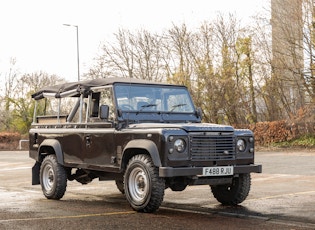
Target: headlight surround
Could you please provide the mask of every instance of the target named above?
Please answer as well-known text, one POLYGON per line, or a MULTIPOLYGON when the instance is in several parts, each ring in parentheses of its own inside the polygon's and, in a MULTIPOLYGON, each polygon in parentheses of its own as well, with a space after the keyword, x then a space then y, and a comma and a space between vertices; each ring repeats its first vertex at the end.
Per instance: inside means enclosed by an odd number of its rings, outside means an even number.
POLYGON ((186 150, 186 144, 185 140, 181 139, 177 139, 174 143, 174 147, 177 152, 182 153, 186 150))
POLYGON ((246 144, 245 140, 241 139, 238 139, 237 142, 237 147, 238 151, 243 152, 246 150, 246 144))

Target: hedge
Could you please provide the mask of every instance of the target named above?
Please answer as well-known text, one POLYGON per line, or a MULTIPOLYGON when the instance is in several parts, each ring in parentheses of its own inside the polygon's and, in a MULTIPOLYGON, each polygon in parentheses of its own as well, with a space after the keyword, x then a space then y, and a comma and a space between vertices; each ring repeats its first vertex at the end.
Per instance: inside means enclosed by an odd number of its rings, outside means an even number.
POLYGON ((255 136, 256 145, 263 146, 267 146, 273 143, 288 141, 293 140, 299 137, 306 135, 315 135, 315 122, 301 122, 295 123, 283 120, 280 121, 264 122, 259 122, 254 124, 248 125, 241 125, 243 126, 236 125, 236 127, 241 128, 247 128, 253 131, 255 136))
POLYGON ((0 132, 0 150, 16 150, 18 148, 19 140, 21 139, 21 135, 19 133, 13 132, 15 133, 9 132, 0 132))

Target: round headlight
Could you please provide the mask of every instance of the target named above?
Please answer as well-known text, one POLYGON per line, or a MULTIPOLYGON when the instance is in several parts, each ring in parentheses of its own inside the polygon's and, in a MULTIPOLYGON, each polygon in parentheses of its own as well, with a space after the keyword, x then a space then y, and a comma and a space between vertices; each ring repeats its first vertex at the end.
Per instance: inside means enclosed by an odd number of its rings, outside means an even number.
POLYGON ((175 148, 177 152, 181 153, 185 151, 186 145, 185 141, 182 139, 177 139, 174 143, 174 148, 175 148))
POLYGON ((246 147, 246 144, 244 140, 243 139, 239 139, 237 142, 237 149, 241 152, 245 151, 246 147))

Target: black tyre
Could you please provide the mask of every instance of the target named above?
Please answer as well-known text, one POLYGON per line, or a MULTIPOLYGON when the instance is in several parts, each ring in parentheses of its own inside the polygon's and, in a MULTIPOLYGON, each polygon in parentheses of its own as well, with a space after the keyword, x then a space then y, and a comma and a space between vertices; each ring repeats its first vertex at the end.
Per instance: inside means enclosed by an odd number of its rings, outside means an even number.
POLYGON ((64 167, 58 163, 55 155, 49 155, 44 158, 44 159, 41 165, 40 174, 40 182, 44 196, 49 199, 55 199, 57 200, 62 198, 66 190, 67 182, 67 175, 66 171, 64 167))
POLYGON ((124 188, 124 184, 123 179, 116 179, 115 181, 117 189, 123 194, 125 194, 124 188))
POLYGON ((165 183, 164 179, 158 176, 158 168, 155 167, 150 157, 143 154, 133 156, 127 166, 124 177, 124 187, 126 198, 134 210, 142 212, 153 212, 157 210, 160 206, 162 202, 164 197, 165 183))
POLYGON ((251 179, 250 174, 240 174, 239 177, 235 177, 231 185, 223 185, 211 186, 211 189, 214 196, 217 200, 218 201, 224 205, 236 205, 242 203, 247 197, 249 193, 251 184, 251 179))

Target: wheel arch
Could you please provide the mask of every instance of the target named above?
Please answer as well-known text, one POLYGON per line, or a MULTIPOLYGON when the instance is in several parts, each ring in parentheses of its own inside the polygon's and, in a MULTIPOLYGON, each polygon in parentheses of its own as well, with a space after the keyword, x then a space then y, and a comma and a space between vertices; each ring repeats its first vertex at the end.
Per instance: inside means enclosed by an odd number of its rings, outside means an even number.
POLYGON ((128 143, 125 147, 122 154, 122 160, 121 169, 125 169, 127 165, 129 160, 135 155, 140 154, 146 154, 150 156, 152 160, 154 165, 157 167, 161 167, 161 162, 158 149, 156 145, 153 141, 144 139, 136 139, 138 140, 133 140, 128 143))
POLYGON ((41 144, 39 148, 39 160, 41 163, 46 154, 55 154, 57 158, 58 163, 63 165, 64 163, 63 153, 61 145, 59 141, 55 139, 45 139, 41 144))

